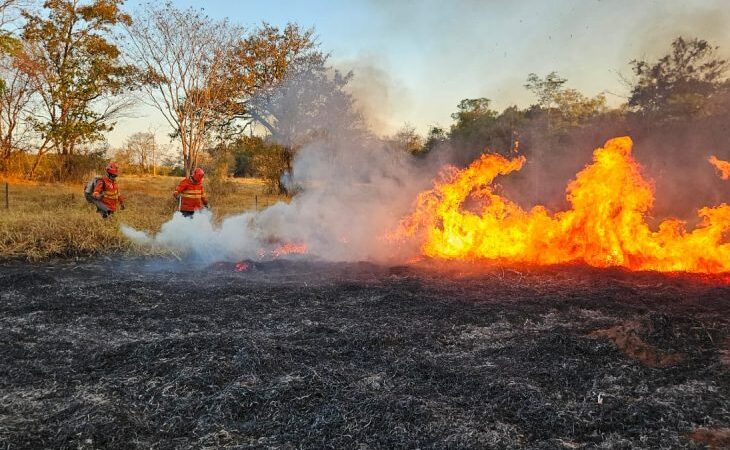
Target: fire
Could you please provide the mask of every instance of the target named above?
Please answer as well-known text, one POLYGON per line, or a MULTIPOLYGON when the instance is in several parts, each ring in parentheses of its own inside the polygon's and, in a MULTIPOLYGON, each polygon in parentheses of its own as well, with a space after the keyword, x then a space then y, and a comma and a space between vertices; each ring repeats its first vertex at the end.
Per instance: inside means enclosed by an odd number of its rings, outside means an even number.
POLYGON ((284 242, 281 240, 272 237, 266 241, 266 247, 258 249, 258 255, 259 259, 275 259, 286 255, 297 254, 304 254, 308 252, 308 247, 306 243, 298 242, 284 242))
POLYGON ((726 161, 720 160, 714 156, 709 157, 709 161, 719 172, 722 179, 726 180, 730 179, 730 162, 726 161))
POLYGON ((271 250, 270 254, 274 257, 279 257, 283 255, 290 254, 303 254, 307 252, 307 245, 300 243, 285 243, 271 250))
POLYGON ((428 257, 446 259, 493 260, 508 263, 550 264, 581 262, 598 267, 619 266, 634 270, 678 271, 713 273, 730 272, 730 244, 723 240, 730 229, 730 206, 704 207, 698 213, 702 220, 699 226, 691 231, 686 230, 684 222, 674 219, 664 220, 654 232, 645 220, 654 200, 653 185, 642 176, 639 164, 631 157, 632 141, 628 136, 608 140, 603 147, 595 150, 592 163, 586 166, 567 187, 567 199, 571 205, 570 209, 552 214, 540 204, 527 211, 508 199, 495 193, 492 183, 496 177, 520 170, 525 162, 524 156, 511 159, 487 153, 464 170, 448 169, 432 190, 422 192, 417 199, 415 212, 403 219, 391 238, 420 238, 422 254, 428 257))

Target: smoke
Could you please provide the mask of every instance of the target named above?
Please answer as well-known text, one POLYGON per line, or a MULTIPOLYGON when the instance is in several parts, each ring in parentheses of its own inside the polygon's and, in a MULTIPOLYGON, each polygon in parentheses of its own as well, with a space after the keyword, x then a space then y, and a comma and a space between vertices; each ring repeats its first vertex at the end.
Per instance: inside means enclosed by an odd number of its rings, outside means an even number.
POLYGON ((343 147, 332 157, 332 143, 315 142, 299 150, 293 165, 293 179, 303 190, 288 203, 279 202, 258 213, 245 213, 224 219, 219 226, 214 225, 211 214, 206 212, 196 213, 192 219, 184 218, 179 212, 153 236, 124 226, 121 231, 130 239, 140 245, 168 248, 203 263, 279 257, 285 244, 305 245, 307 257, 336 261, 382 261, 399 257, 405 249, 391 247, 383 238, 407 212, 417 192, 427 187, 429 178, 417 176, 418 169, 403 158, 392 155, 383 147, 343 147))
POLYGON ((345 89, 351 94, 355 101, 358 109, 363 115, 369 129, 378 136, 386 136, 394 133, 402 124, 407 111, 412 107, 413 100, 410 90, 402 83, 390 74, 393 73, 381 59, 371 55, 362 55, 355 59, 338 61, 336 65, 354 73, 354 77, 345 89))
MULTIPOLYGON (((308 142, 297 151, 287 181, 301 190, 287 202, 281 201, 258 213, 248 212, 226 218, 217 226, 207 211, 196 213, 190 220, 177 213, 154 236, 125 226, 121 230, 131 240, 139 245, 171 249, 201 263, 280 257, 288 251, 287 246, 306 246, 306 255, 295 256, 336 261, 383 261, 402 258, 412 250, 392 246, 383 238, 410 209, 418 192, 428 187, 436 171, 435 166, 412 158, 404 152, 395 151, 368 131, 351 98, 332 84, 331 74, 308 74, 308 80, 292 80, 282 85, 276 95, 268 95, 280 105, 286 105, 286 112, 278 117, 277 125, 280 132, 274 137, 279 143, 308 142)), ((266 110, 277 111, 277 105, 268 105, 266 110)))
MULTIPOLYGON (((120 228, 124 235, 138 245, 168 249, 173 250, 177 253, 190 256, 194 260, 205 263, 219 261, 255 258, 257 249, 253 243, 255 239, 252 234, 240 232, 246 229, 246 224, 250 221, 252 214, 245 214, 225 219, 219 228, 215 226, 210 213, 206 211, 202 211, 191 218, 184 218, 181 213, 176 212, 171 220, 163 224, 159 233, 153 236, 124 225, 120 228)), ((261 251, 267 250, 262 247, 261 251)))

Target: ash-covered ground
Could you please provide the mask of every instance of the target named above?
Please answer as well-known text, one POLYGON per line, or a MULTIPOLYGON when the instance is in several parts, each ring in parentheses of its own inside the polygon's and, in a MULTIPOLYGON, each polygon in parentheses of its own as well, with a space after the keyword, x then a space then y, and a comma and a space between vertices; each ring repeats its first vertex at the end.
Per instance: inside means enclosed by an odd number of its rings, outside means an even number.
POLYGON ((510 448, 722 448, 730 442, 730 284, 721 277, 674 276, 572 267, 522 270, 468 266, 385 267, 368 264, 334 264, 303 262, 251 262, 247 268, 226 263, 198 269, 177 263, 132 259, 107 259, 34 264, 11 262, 0 263, 0 449, 39 448, 510 448))

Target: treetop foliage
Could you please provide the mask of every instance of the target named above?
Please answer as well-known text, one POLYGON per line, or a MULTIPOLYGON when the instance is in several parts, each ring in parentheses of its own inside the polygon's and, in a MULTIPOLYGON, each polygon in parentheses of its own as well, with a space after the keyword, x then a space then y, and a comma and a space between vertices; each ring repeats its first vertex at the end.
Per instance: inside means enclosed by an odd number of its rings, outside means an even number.
POLYGON ((633 110, 652 119, 661 121, 677 119, 685 119, 694 115, 706 113, 707 100, 722 90, 727 90, 727 79, 728 61, 717 56, 717 48, 704 40, 679 37, 671 43, 671 52, 654 62, 639 60, 632 60, 631 65, 637 80, 631 91, 628 104, 633 110))

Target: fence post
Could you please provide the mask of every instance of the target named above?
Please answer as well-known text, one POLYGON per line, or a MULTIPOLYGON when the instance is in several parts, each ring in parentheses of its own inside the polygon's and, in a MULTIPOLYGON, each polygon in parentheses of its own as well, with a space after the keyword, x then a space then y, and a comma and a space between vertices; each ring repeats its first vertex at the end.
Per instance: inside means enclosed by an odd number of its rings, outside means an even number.
POLYGON ((258 198, 256 193, 255 198, 255 211, 258 212, 258 198))
POLYGON ((5 208, 8 209, 9 209, 9 184, 7 181, 5 184, 5 208))

